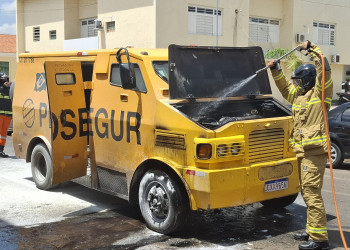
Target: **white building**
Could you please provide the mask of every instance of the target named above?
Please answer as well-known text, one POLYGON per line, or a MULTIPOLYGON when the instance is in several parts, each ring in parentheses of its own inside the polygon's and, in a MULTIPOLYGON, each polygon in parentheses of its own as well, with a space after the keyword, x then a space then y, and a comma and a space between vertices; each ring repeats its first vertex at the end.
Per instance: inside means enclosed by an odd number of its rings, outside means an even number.
MULTIPOLYGON (((17 49, 19 53, 26 52, 34 52, 95 49, 114 48, 131 45, 137 47, 163 48, 171 44, 221 46, 261 46, 265 51, 276 48, 293 49, 300 42, 308 39, 318 44, 331 64, 332 70, 332 76, 335 84, 334 93, 339 92, 342 80, 350 77, 350 51, 347 47, 350 35, 347 31, 348 27, 347 15, 350 8, 350 1, 340 0, 327 1, 323 0, 165 0, 32 0, 17 0, 17 49)), ((280 97, 275 88, 272 92, 280 97)))

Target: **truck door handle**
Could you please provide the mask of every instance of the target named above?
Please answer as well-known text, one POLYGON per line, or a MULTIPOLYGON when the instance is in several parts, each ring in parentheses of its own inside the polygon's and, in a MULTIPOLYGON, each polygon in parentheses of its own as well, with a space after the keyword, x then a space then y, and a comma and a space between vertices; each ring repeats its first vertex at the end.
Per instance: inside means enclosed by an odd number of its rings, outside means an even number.
POLYGON ((120 94, 120 100, 123 102, 128 102, 128 94, 120 94))
POLYGON ((72 90, 67 90, 63 91, 63 96, 71 96, 72 94, 72 90))

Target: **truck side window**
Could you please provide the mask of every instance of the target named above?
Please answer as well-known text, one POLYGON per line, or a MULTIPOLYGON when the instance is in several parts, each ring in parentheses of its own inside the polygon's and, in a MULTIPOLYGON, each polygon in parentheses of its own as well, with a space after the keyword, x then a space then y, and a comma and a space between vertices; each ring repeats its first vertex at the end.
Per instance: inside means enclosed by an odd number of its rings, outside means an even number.
MULTIPOLYGON (((142 74, 138 64, 136 64, 135 62, 134 67, 136 78, 136 88, 132 89, 135 91, 144 92, 142 93, 147 93, 147 91, 142 74)), ((116 86, 122 87, 122 85, 120 77, 120 65, 116 63, 115 63, 111 65, 110 84, 116 86)))
POLYGON ((155 61, 152 63, 155 72, 159 77, 167 83, 168 83, 169 75, 168 61, 155 61))
POLYGON ((72 85, 76 83, 75 73, 57 73, 55 76, 56 80, 56 84, 59 85, 72 85))

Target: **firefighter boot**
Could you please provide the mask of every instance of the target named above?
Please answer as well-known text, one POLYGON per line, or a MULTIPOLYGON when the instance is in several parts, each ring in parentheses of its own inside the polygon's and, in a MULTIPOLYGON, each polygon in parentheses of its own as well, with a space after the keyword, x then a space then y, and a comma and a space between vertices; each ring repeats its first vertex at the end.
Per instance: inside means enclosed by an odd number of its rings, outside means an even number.
POLYGON ((308 241, 309 237, 309 235, 305 232, 299 232, 294 234, 294 239, 300 241, 308 241))
POLYGON ((0 148, 0 157, 2 158, 6 158, 9 156, 3 152, 4 148, 5 147, 1 145, 0 148))
POLYGON ((310 240, 301 244, 299 244, 299 250, 328 250, 330 249, 329 242, 327 241, 316 241, 310 240))

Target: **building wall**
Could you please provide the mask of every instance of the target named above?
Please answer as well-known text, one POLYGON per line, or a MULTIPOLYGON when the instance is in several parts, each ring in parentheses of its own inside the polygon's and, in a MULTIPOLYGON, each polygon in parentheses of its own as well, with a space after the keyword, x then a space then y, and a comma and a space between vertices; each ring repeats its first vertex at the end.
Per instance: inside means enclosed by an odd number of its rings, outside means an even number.
MULTIPOLYGON (((62 50, 62 48, 64 37, 64 0, 48 0, 44 1, 38 0, 32 0, 30 1, 24 1, 23 7, 24 9, 23 18, 23 22, 25 42, 25 50, 31 52, 41 52, 62 50), (40 41, 33 41, 33 27, 40 27, 40 41), (57 40, 50 40, 49 33, 50 30, 56 30, 57 34, 57 40)), ((20 24, 17 24, 18 27, 20 24)))
MULTIPOLYGON (((64 0, 64 30, 58 30, 59 36, 63 36, 63 40, 76 39, 81 37, 80 24, 79 18, 80 8, 79 6, 80 2, 79 0, 64 0)), ((96 12, 95 15, 96 17, 96 12)))
POLYGON ((13 81, 15 79, 17 67, 16 53, 1 53, 0 51, 0 61, 3 62, 8 62, 9 64, 9 75, 10 81, 13 81))
POLYGON ((9 77, 11 82, 15 77, 17 65, 16 60, 16 35, 0 34, 0 71, 6 73, 9 77))
MULTIPOLYGON (((250 41, 248 45, 257 45, 261 46, 266 50, 278 48, 291 49, 298 45, 295 38, 297 33, 301 33, 305 34, 308 40, 313 41, 313 22, 316 21, 336 24, 336 29, 335 46, 319 45, 324 55, 328 60, 331 65, 332 71, 332 78, 334 82, 333 98, 337 98, 336 93, 341 91, 341 83, 345 78, 345 69, 350 62, 349 54, 350 52, 347 48, 347 42, 350 38, 350 33, 345 31, 348 27, 348 23, 344 18, 349 11, 350 5, 350 1, 338 0, 331 1, 319 0, 310 1, 298 0, 291 1, 289 0, 283 0, 279 1, 273 0, 250 0, 250 15, 256 17, 275 18, 280 20, 280 43, 263 43, 255 44, 250 41), (338 54, 341 56, 340 63, 331 63, 331 55, 338 54)), ((280 94, 276 87, 272 83, 273 94, 280 99, 280 94)), ((302 56, 303 60, 310 61, 307 57, 302 56)), ((286 75, 292 75, 287 70, 286 75)))
MULTIPOLYGON (((306 1, 302 0, 197 0, 106 0, 17 0, 17 38, 18 52, 28 51, 33 52, 63 50, 63 41, 69 39, 76 39, 81 37, 81 19, 96 17, 102 21, 103 29, 98 31, 99 41, 99 48, 116 48, 130 45, 136 47, 164 48, 171 44, 216 46, 261 46, 265 51, 277 48, 293 49, 297 44, 295 38, 296 33, 305 33, 309 40, 313 40, 313 21, 336 24, 336 46, 319 45, 330 62, 330 55, 340 54, 340 62, 331 64, 334 83, 334 99, 336 92, 340 91, 342 81, 347 77, 345 72, 350 70, 350 52, 347 48, 347 41, 350 39, 348 29, 347 14, 350 8, 350 1, 342 0, 335 0, 331 1, 321 0, 306 1), (221 36, 210 35, 188 34, 188 6, 192 6, 216 9, 216 3, 222 12, 223 24, 221 36), (249 16, 278 19, 280 22, 280 38, 278 43, 258 43, 249 41, 249 16), (33 42, 33 30, 35 26, 40 26, 41 37, 39 42, 33 42), (115 32, 107 32, 105 24, 110 21, 115 21, 115 32), (49 30, 57 30, 57 40, 49 40, 49 30)), ((279 98, 279 93, 272 82, 273 94, 279 98)), ((286 76, 292 73, 287 71, 286 76)))
POLYGON ((98 0, 98 19, 102 21, 104 28, 103 30, 99 31, 100 40, 101 44, 101 48, 113 48, 129 46, 139 47, 148 48, 146 47, 152 48, 156 47, 155 40, 156 35, 155 24, 155 9, 153 0, 135 0, 131 1, 127 0, 98 0), (106 22, 110 21, 115 21, 115 32, 111 32, 107 33, 106 28, 106 22))
POLYGON ((188 45, 192 44, 202 46, 247 46, 248 36, 248 21, 249 1, 241 0, 223 0, 219 1, 218 9, 222 11, 222 16, 223 30, 222 35, 218 35, 218 45, 217 42, 217 35, 190 34, 188 31, 188 6, 216 9, 216 5, 217 1, 209 0, 187 0, 183 1, 161 0, 156 0, 156 32, 157 36, 156 41, 156 47, 166 47, 170 44, 177 44, 188 45), (241 11, 235 13, 236 9, 241 11))
MULTIPOLYGON (((79 19, 83 19, 93 17, 97 17, 98 9, 98 4, 100 4, 106 1, 90 0, 75 0, 79 5, 79 19)), ((67 2, 66 4, 72 0, 66 0, 67 2)))
MULTIPOLYGON (((268 0, 250 0, 249 18, 250 17, 268 18, 272 18, 280 20, 280 31, 284 29, 282 28, 288 24, 284 24, 284 19, 286 12, 284 12, 284 1, 268 0)), ((272 49, 279 48, 282 46, 283 42, 285 39, 280 39, 280 43, 258 43, 251 41, 249 41, 249 45, 252 46, 261 46, 266 50, 272 49)), ((280 38, 284 38, 281 36, 280 34, 280 38)), ((249 31, 249 27, 248 25, 248 29, 249 31)))
POLYGON ((346 78, 344 69, 350 65, 350 50, 348 50, 350 37, 349 28, 347 17, 350 10, 350 1, 339 0, 327 1, 323 0, 311 1, 296 0, 296 14, 300 18, 295 18, 294 25, 307 34, 308 39, 313 40, 313 21, 335 24, 336 25, 335 34, 335 46, 319 45, 322 51, 331 65, 332 71, 332 78, 334 83, 333 98, 337 98, 336 93, 341 91, 341 82, 346 78), (340 63, 331 63, 331 55, 335 54, 340 54, 340 63))
POLYGON ((17 0, 16 13, 16 42, 17 54, 25 52, 26 48, 25 47, 25 41, 26 39, 24 29, 25 29, 24 22, 24 0, 17 0))

